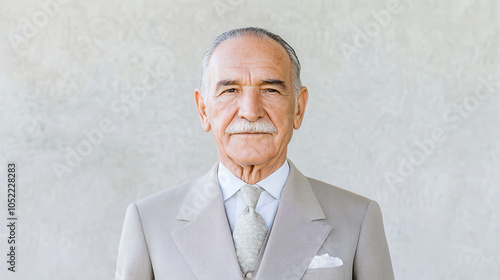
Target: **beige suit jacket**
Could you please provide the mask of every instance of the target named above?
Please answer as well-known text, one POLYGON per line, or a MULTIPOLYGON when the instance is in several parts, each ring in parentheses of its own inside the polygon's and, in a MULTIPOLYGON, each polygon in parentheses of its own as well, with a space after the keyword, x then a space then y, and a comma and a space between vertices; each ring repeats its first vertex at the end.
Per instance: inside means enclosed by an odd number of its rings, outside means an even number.
MULTIPOLYGON (((260 254, 260 262, 256 267, 254 280, 302 279, 329 279, 386 280, 394 279, 390 257, 383 226, 380 208, 376 202, 340 188, 303 176, 289 160, 290 172, 281 196, 275 219, 268 235, 267 243, 260 254), (313 257, 324 253, 340 258, 344 264, 340 267, 307 269, 313 257)), ((200 178, 169 189, 129 205, 124 222, 117 263, 116 280, 170 279, 181 280, 202 279, 225 280, 243 279, 238 263, 217 177, 217 163, 209 172, 200 178)))

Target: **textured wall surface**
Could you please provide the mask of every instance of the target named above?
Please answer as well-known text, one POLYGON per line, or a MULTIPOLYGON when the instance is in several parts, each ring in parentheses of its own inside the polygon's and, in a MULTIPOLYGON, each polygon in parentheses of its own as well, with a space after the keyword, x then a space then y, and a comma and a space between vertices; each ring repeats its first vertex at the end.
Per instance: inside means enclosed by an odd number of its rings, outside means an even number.
POLYGON ((260 26, 279 34, 295 48, 303 66, 302 81, 309 88, 310 98, 303 126, 295 134, 289 148, 289 157, 303 173, 376 200, 380 202, 397 280, 500 279, 500 21, 500 4, 495 0, 307 1, 194 0, 172 1, 111 1, 0 0, 0 158, 2 179, 0 185, 0 279, 112 279, 125 209, 129 203, 203 174, 218 160, 212 135, 201 131, 192 92, 198 86, 201 58, 204 51, 219 33, 235 27, 260 26), (15 161, 17 176, 16 273, 7 272, 7 241, 10 234, 7 227, 7 165, 15 161))

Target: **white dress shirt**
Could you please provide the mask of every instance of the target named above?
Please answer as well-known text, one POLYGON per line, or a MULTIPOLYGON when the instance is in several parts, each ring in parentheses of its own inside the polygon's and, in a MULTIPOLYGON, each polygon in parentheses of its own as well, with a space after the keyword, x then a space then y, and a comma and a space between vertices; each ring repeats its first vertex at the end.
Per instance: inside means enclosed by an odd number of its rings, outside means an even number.
MULTIPOLYGON (((260 195, 256 208, 256 211, 264 218, 268 231, 272 224, 279 203, 280 197, 289 173, 289 165, 286 159, 285 163, 277 170, 267 177, 257 183, 261 187, 265 190, 260 195)), ((224 202, 226 212, 232 232, 238 215, 244 210, 244 204, 239 189, 247 184, 233 174, 221 163, 219 163, 218 172, 218 179, 224 202)))

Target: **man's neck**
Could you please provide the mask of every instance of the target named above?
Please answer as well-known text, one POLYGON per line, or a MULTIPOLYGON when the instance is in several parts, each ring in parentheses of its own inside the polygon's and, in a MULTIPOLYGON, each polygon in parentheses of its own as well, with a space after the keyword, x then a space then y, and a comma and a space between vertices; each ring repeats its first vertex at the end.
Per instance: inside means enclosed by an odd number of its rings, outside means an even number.
POLYGON ((243 165, 239 164, 230 158, 228 157, 220 157, 221 162, 230 172, 243 181, 249 184, 253 185, 264 179, 280 168, 286 160, 286 151, 282 156, 275 158, 261 164, 249 165, 243 165))

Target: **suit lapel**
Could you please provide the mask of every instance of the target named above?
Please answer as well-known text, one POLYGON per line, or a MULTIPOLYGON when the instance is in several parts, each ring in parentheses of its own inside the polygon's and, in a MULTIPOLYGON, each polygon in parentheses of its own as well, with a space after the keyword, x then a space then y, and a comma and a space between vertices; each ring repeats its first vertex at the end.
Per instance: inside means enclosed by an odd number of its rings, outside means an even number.
POLYGON ((325 219, 325 215, 306 177, 299 172, 290 160, 290 173, 282 193, 279 205, 268 241, 257 276, 258 279, 300 279, 305 272, 309 264, 322 245, 332 229, 331 225, 324 224, 321 220, 325 219))
POLYGON ((189 265, 198 279, 241 279, 242 275, 240 270, 235 251, 231 233, 218 183, 217 174, 217 169, 218 163, 207 174, 199 179, 195 184, 191 193, 183 204, 177 217, 178 220, 187 221, 186 225, 176 230, 172 231, 171 235, 189 265))

